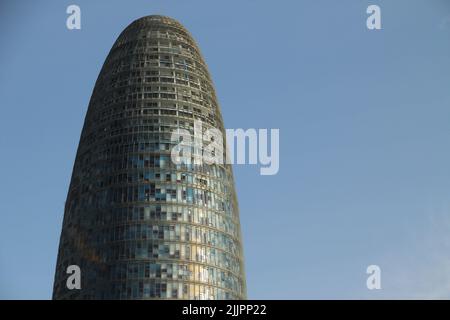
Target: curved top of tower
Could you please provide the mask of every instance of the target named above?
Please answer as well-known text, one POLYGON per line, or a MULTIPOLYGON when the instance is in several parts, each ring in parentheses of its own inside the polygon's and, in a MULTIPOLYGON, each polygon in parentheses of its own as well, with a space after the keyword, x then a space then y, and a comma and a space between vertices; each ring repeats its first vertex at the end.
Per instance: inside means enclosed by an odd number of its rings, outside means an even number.
POLYGON ((167 16, 161 15, 147 15, 149 16, 144 16, 135 20, 130 24, 132 24, 139 21, 144 21, 149 23, 160 24, 160 23, 172 25, 176 25, 181 28, 185 29, 183 25, 175 19, 167 16))
MULTIPOLYGON (((160 15, 147 15, 149 16, 144 16, 135 20, 126 27, 121 33, 114 44, 111 50, 112 51, 123 44, 132 41, 148 38, 152 38, 152 36, 148 36, 148 32, 157 31, 163 29, 167 30, 172 29, 175 33, 184 38, 184 41, 192 47, 201 60, 197 61, 204 65, 205 69, 208 70, 203 56, 200 49, 191 33, 179 22, 171 17, 160 15)), ((209 70, 207 74, 208 79, 211 80, 209 70)))
POLYGON ((173 18, 167 16, 159 15, 147 15, 149 16, 144 16, 135 20, 126 27, 122 33, 126 33, 127 30, 137 27, 148 29, 152 29, 152 27, 159 27, 164 26, 171 27, 175 28, 189 36, 193 41, 192 36, 186 28, 179 22, 173 18))

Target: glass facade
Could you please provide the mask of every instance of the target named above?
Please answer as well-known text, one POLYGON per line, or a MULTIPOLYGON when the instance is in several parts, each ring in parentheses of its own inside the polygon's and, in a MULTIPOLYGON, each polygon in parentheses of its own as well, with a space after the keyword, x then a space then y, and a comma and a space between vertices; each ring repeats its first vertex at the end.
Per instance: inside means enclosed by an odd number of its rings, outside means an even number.
POLYGON ((238 209, 231 166, 220 164, 176 164, 171 161, 171 151, 175 144, 170 140, 173 130, 184 129, 194 133, 194 121, 201 121, 203 129, 218 128, 225 138, 223 122, 212 82, 206 65, 194 40, 183 26, 171 18, 160 16, 148 16, 136 20, 125 29, 116 41, 105 62, 95 85, 83 127, 66 202, 56 270, 53 295, 53 299, 245 299, 246 290, 238 209), (70 290, 65 286, 69 275, 65 272, 69 265, 78 265, 81 269, 81 290, 70 290))

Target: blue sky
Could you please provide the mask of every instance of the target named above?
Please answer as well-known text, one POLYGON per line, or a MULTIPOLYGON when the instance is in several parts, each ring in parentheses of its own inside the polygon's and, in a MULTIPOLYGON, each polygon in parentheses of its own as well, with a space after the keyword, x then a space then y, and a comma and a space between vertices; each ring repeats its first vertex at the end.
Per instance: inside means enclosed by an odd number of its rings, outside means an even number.
POLYGON ((3 1, 0 5, 0 90, 1 106, 0 129, 0 299, 47 299, 51 297, 54 269, 66 195, 79 137, 90 96, 102 64, 119 33, 136 18, 152 14, 168 15, 183 23, 197 41, 210 68, 227 128, 280 128, 280 172, 274 176, 260 176, 258 166, 236 165, 234 169, 240 207, 249 298, 259 299, 362 298, 450 298, 450 147, 450 2, 443 0, 371 0, 208 1, 204 0, 178 1, 97 1, 75 0, 71 1, 3 1), (366 8, 370 3, 381 6, 382 30, 370 32, 366 27, 366 8), (365 269, 371 264, 380 265, 382 272, 382 290, 367 290, 365 269), (81 6, 82 30, 69 31, 66 27, 66 9, 71 3, 81 6))

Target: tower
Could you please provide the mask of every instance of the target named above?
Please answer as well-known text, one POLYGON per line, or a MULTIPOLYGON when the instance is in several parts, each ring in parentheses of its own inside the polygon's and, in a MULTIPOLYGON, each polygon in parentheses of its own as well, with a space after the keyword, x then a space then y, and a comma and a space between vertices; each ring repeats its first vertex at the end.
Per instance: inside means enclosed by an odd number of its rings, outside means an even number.
POLYGON ((89 105, 80 139, 66 202, 56 270, 53 295, 53 299, 245 299, 246 291, 239 215, 231 166, 227 164, 176 164, 171 159, 171 151, 175 145, 171 133, 182 128, 194 133, 194 121, 200 121, 204 129, 215 128, 220 130, 225 138, 223 122, 212 81, 199 49, 188 31, 178 21, 162 16, 147 16, 134 21, 119 36, 108 55, 96 82, 89 105), (65 284, 69 276, 65 271, 70 264, 81 268, 81 289, 69 290, 65 284))

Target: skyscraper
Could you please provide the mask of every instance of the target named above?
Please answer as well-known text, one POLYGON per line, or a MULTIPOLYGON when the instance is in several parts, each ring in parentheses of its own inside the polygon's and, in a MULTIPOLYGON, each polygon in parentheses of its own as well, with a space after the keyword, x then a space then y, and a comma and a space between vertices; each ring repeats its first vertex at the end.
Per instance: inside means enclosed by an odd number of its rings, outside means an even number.
POLYGON ((134 21, 120 35, 113 46, 103 66, 92 94, 80 139, 66 202, 56 270, 53 295, 53 299, 242 299, 246 297, 246 291, 239 217, 231 165, 222 164, 175 163, 171 159, 171 150, 175 145, 171 135, 174 130, 183 129, 194 133, 194 121, 201 121, 203 129, 216 128, 224 133, 223 122, 211 78, 199 49, 188 31, 178 21, 162 16, 147 16, 134 21), (69 276, 66 271, 71 264, 81 268, 81 289, 67 289, 66 282, 69 276))

